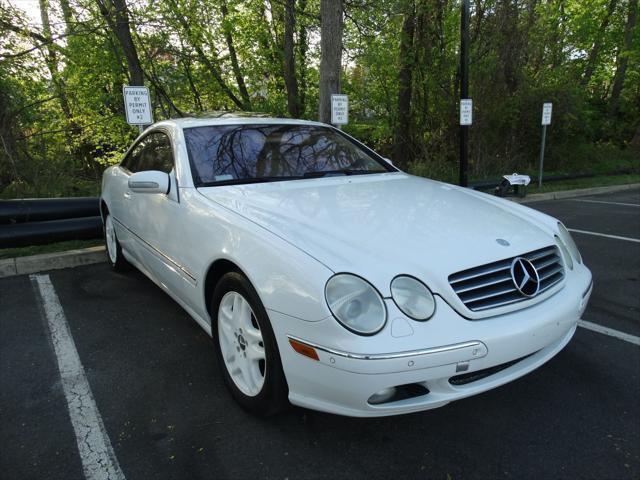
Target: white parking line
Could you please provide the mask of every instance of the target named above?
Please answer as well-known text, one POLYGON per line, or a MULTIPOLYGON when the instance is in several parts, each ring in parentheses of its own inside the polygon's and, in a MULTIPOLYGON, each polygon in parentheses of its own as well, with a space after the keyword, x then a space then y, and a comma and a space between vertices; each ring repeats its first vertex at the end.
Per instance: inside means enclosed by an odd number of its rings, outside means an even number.
POLYGON ((58 364, 59 371, 72 425, 74 430, 86 480, 124 480, 125 477, 116 458, 101 417, 96 405, 60 302, 48 275, 30 275, 35 292, 39 293, 58 364))
POLYGON ((640 346, 640 337, 632 335, 612 329, 587 321, 583 320, 579 320, 578 323, 579 326, 587 329, 593 331, 614 337, 627 342, 640 346))
POLYGON ((605 204, 635 207, 640 207, 640 204, 625 203, 619 202, 602 201, 583 199, 572 199, 572 201, 590 203, 605 204))
POLYGON ((567 229, 571 232, 583 234, 596 236, 614 239, 628 241, 638 243, 640 243, 640 239, 633 238, 614 235, 606 234, 595 232, 581 230, 569 228, 567 229))

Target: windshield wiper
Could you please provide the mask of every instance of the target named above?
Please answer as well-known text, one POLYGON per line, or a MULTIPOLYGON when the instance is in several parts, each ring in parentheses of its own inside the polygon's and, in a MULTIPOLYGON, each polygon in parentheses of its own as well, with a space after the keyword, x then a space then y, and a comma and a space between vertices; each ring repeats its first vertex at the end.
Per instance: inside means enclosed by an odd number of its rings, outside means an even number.
POLYGON ((303 173, 303 177, 308 178, 322 177, 327 176, 350 175, 356 175, 378 173, 384 173, 384 171, 358 170, 352 169, 343 169, 339 170, 313 171, 303 173))
POLYGON ((261 183, 281 181, 300 179, 304 177, 301 176, 266 176, 262 177, 241 178, 217 181, 209 182, 205 182, 198 186, 205 187, 213 186, 234 185, 254 183, 261 183))
POLYGON ((343 169, 341 170, 314 171, 306 172, 302 175, 280 176, 269 176, 232 179, 208 182, 204 182, 197 186, 204 187, 234 185, 272 182, 294 180, 300 179, 317 178, 328 176, 353 175, 358 175, 380 173, 386 173, 386 171, 368 170, 343 169))

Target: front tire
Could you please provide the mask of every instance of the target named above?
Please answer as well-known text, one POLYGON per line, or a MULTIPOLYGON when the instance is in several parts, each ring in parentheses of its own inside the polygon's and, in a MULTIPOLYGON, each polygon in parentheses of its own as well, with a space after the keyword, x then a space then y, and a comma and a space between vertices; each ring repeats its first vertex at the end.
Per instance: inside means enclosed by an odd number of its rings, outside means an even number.
POLYGON ((118 240, 111 215, 107 213, 105 218, 104 227, 105 244, 106 250, 107 258, 113 270, 120 272, 127 270, 130 267, 123 255, 121 246, 118 240))
POLYGON ((231 272, 224 275, 215 288, 211 303, 212 321, 212 334, 219 364, 226 384, 236 401, 245 409, 256 415, 265 416, 278 412, 286 406, 288 391, 274 334, 266 312, 254 288, 245 276, 237 272, 231 272))

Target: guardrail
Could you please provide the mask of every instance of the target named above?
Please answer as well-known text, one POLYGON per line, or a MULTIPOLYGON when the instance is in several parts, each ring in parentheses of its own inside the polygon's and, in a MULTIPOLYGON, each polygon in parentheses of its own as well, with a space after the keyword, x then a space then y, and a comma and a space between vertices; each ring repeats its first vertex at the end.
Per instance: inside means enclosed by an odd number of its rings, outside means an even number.
POLYGON ((77 198, 1 200, 0 201, 0 248, 8 248, 51 243, 60 241, 102 238, 102 224, 99 207, 99 199, 94 197, 77 198))
MULTIPOLYGON (((75 198, 0 200, 0 248, 8 248, 51 243, 60 241, 101 238, 103 234, 102 224, 99 207, 99 199, 95 197, 75 198)), ((544 179, 545 183, 598 176, 598 174, 567 174, 547 176, 544 179)), ((486 180, 471 182, 469 186, 476 190, 491 190, 498 186, 502 179, 486 180)), ((627 171, 619 171, 608 174, 627 174, 633 172, 627 171)), ((532 183, 537 181, 536 177, 531 177, 532 183)))

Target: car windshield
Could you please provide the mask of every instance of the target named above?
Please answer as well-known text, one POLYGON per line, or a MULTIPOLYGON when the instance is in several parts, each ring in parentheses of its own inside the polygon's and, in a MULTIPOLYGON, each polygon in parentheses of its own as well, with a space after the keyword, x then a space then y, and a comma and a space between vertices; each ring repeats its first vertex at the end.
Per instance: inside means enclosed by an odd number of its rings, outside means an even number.
POLYGON ((196 186, 261 182, 336 175, 350 175, 396 171, 373 152, 331 128, 311 125, 277 124, 260 125, 224 125, 187 128, 184 132, 191 168, 196 186))

